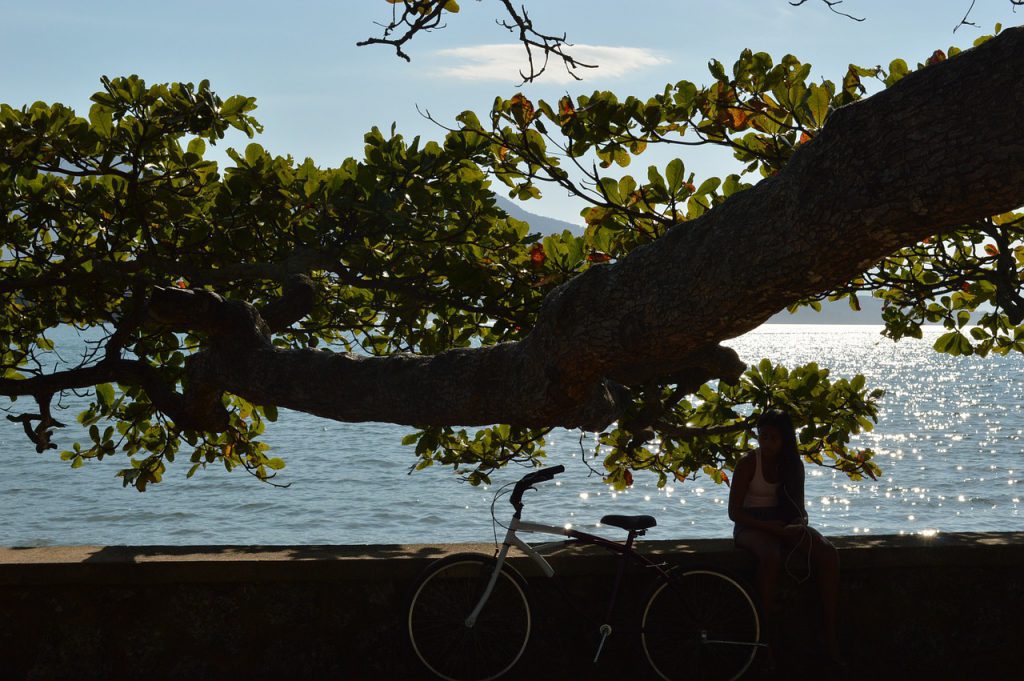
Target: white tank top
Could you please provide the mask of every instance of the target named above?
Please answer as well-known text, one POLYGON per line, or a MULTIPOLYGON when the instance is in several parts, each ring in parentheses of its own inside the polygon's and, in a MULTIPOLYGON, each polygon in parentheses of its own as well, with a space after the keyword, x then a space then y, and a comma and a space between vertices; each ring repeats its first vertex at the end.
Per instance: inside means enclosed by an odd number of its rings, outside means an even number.
POLYGON ((776 507, 778 503, 777 491, 779 483, 770 483, 764 478, 761 461, 761 452, 759 448, 754 454, 755 462, 755 470, 747 491, 743 504, 743 508, 759 508, 776 507))

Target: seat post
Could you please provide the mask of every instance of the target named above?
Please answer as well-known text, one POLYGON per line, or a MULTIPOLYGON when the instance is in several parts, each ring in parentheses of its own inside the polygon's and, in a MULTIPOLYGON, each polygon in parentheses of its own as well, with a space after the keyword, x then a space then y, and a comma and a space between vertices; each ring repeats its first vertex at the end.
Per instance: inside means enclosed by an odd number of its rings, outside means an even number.
POLYGON ((624 576, 625 570, 634 541, 638 534, 636 530, 629 529, 625 546, 626 550, 621 554, 618 568, 610 597, 605 621, 609 623, 612 617, 617 596, 624 576))

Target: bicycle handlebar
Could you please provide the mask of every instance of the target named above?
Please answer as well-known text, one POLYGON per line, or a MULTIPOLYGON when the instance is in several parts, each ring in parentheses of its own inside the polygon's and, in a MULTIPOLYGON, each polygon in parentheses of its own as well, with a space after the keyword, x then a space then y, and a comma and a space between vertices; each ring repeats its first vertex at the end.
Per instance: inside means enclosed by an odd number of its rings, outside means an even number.
POLYGON ((550 468, 546 468, 536 471, 527 474, 517 482, 510 498, 510 502, 518 514, 522 509, 522 496, 525 491, 532 489, 534 484, 550 480, 565 470, 564 465, 558 465, 550 468))

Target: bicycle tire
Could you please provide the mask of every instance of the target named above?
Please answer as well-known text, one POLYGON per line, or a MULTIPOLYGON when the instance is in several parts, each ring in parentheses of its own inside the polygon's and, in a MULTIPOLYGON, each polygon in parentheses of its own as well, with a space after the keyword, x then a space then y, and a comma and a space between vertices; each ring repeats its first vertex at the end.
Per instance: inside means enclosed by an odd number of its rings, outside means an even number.
POLYGON ((447 681, 489 681, 505 674, 515 666, 526 648, 531 632, 532 617, 524 579, 508 564, 503 565, 491 595, 473 627, 466 627, 465 620, 477 603, 486 586, 495 566, 496 558, 482 554, 456 554, 439 560, 430 565, 417 581, 408 607, 407 632, 413 651, 426 668, 436 676, 447 681))
POLYGON ((718 571, 706 569, 692 569, 659 582, 648 599, 642 615, 641 627, 643 648, 649 663, 659 676, 666 681, 690 680, 699 681, 734 681, 742 676, 750 666, 757 652, 760 635, 760 620, 757 607, 748 590, 733 578, 718 571))

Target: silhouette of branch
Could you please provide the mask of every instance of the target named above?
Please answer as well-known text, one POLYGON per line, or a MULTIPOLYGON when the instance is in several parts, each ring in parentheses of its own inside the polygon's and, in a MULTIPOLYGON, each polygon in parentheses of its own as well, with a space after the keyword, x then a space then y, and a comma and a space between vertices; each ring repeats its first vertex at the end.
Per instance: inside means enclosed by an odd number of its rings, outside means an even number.
POLYGON ((549 60, 552 54, 562 60, 568 74, 575 80, 582 80, 575 72, 577 68, 596 68, 596 65, 581 62, 564 52, 564 48, 571 45, 566 42, 567 36, 564 32, 561 36, 543 34, 534 29, 533 24, 524 6, 517 12, 512 0, 500 0, 513 21, 501 20, 496 23, 511 32, 518 32, 519 39, 526 49, 529 62, 529 74, 519 71, 524 83, 533 81, 547 69, 549 60), (543 56, 543 61, 538 71, 534 56, 535 49, 540 51, 543 56))
POLYGON ((407 61, 411 61, 411 57, 402 50, 404 44, 419 32, 427 32, 445 27, 442 21, 442 14, 447 4, 445 0, 405 0, 402 4, 402 13, 398 15, 398 4, 392 4, 392 19, 387 25, 380 24, 384 29, 382 37, 377 38, 371 37, 356 43, 358 47, 373 44, 384 44, 394 46, 397 56, 407 61), (392 38, 394 32, 404 26, 408 27, 400 37, 392 38))
MULTIPOLYGON (((572 45, 567 42, 567 34, 551 35, 539 32, 535 27, 524 6, 517 8, 511 0, 499 0, 509 18, 495 20, 498 25, 515 34, 526 50, 529 67, 528 72, 519 71, 524 83, 533 81, 547 69, 552 55, 562 62, 570 76, 577 80, 582 80, 575 70, 582 68, 596 68, 595 64, 583 63, 564 50, 572 45)), ((447 0, 404 0, 392 5, 392 18, 388 24, 377 24, 383 27, 383 35, 358 42, 357 46, 384 44, 394 46, 397 55, 407 61, 412 60, 402 47, 417 34, 444 28, 443 15, 448 4, 447 0)))
MULTIPOLYGON (((565 33, 558 35, 542 33, 536 30, 524 4, 516 7, 514 0, 498 0, 509 18, 496 20, 496 24, 516 35, 526 50, 529 67, 527 71, 519 70, 523 84, 534 81, 547 70, 552 56, 560 60, 571 77, 576 80, 583 80, 576 71, 581 68, 596 68, 596 64, 583 63, 564 50, 571 46, 565 33)), ((392 4, 392 18, 387 24, 377 23, 383 27, 383 35, 357 42, 357 46, 384 44, 394 46, 397 56, 408 61, 412 60, 402 47, 417 34, 445 28, 443 14, 448 6, 448 0, 402 0, 392 4)), ((831 12, 857 22, 864 22, 866 17, 857 17, 838 8, 845 0, 821 0, 831 12)), ((954 34, 962 26, 979 27, 969 19, 977 0, 972 0, 963 17, 953 30, 954 34)), ((787 0, 791 6, 799 7, 804 5, 810 0, 787 0)), ((1013 8, 1024 6, 1024 0, 1008 0, 1013 8)))
MULTIPOLYGON (((968 19, 976 4, 976 0, 972 0, 964 16, 954 28, 953 30, 954 34, 960 27, 965 25, 969 26, 978 27, 978 25, 968 19)), ((1011 0, 1015 5, 1017 0, 1011 0)))
POLYGON ((52 392, 41 392, 33 395, 40 409, 40 414, 7 415, 7 419, 12 422, 21 423, 27 436, 36 446, 37 453, 42 453, 48 449, 54 449, 58 446, 50 441, 55 427, 64 427, 63 423, 53 418, 51 411, 52 392), (39 421, 38 426, 32 427, 32 421, 39 421))
MULTIPOLYGON (((837 6, 841 4, 845 0, 820 0, 833 12, 840 15, 858 22, 865 21, 864 17, 859 18, 837 9, 837 6)), ((961 26, 968 25, 978 29, 979 25, 968 19, 976 4, 976 0, 972 0, 964 16, 957 25, 953 29, 954 34, 961 26)), ((1009 1, 1015 12, 1017 7, 1024 6, 1024 0, 1009 0, 1009 1)), ((809 0, 789 0, 789 4, 796 7, 806 4, 809 0)))
MULTIPOLYGON (((829 10, 839 15, 850 19, 854 21, 861 22, 866 19, 863 17, 856 17, 837 9, 838 5, 842 4, 843 0, 822 0, 823 3, 828 6, 829 10)), ((789 4, 796 7, 800 6, 806 3, 809 0, 790 0, 789 4)))
MULTIPOLYGON (((970 15, 973 10, 977 0, 972 0, 972 1, 965 15, 953 30, 954 33, 962 26, 966 25, 978 28, 978 24, 968 20, 970 15)), ((1010 3, 1015 13, 1017 7, 1024 6, 1024 0, 1010 0, 1010 3)))

